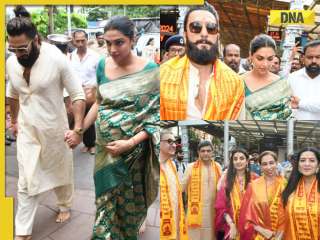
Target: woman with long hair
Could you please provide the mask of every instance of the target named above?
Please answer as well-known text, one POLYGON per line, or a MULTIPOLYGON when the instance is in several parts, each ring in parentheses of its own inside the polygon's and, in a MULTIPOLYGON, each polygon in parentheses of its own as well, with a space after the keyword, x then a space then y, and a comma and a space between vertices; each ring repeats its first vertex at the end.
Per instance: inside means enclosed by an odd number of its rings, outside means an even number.
POLYGON ((269 35, 261 34, 254 37, 254 38, 250 43, 250 56, 249 58, 252 65, 252 70, 242 75, 245 85, 245 95, 246 117, 247 120, 253 119, 258 120, 286 120, 291 117, 292 113, 290 105, 291 89, 287 79, 274 74, 270 70, 273 59, 276 55, 276 45, 274 40, 269 35))
POLYGON ((217 233, 224 232, 224 239, 241 239, 237 228, 239 217, 239 212, 241 204, 242 199, 248 185, 251 180, 257 178, 257 175, 250 173, 249 158, 247 151, 243 149, 238 148, 233 150, 231 154, 230 161, 226 174, 221 177, 218 189, 219 188, 215 205, 216 211, 215 225, 215 229, 217 233))
POLYGON ((159 173, 158 147, 156 147, 159 141, 159 69, 157 64, 133 54, 132 50, 134 42, 134 23, 126 16, 116 16, 109 19, 104 29, 104 37, 110 57, 106 57, 99 62, 97 69, 97 100, 92 106, 84 121, 84 130, 90 126, 95 120, 96 132, 96 147, 94 177, 97 210, 92 239, 136 240, 139 228, 146 216, 148 206, 156 199, 158 189, 159 173))
POLYGON ((287 185, 282 194, 282 200, 285 210, 284 214, 285 218, 284 239, 287 240, 294 240, 301 239, 316 240, 320 239, 320 174, 319 170, 320 164, 320 153, 316 148, 308 147, 303 149, 297 154, 297 158, 293 160, 293 168, 287 185))
POLYGON ((287 181, 277 173, 277 163, 278 159, 276 154, 271 151, 265 151, 260 154, 258 159, 260 163, 263 175, 250 183, 242 200, 242 204, 240 210, 239 222, 240 240, 257 240, 270 239, 273 237, 280 240, 283 233, 283 227, 284 223, 283 214, 281 214, 281 194, 287 181))

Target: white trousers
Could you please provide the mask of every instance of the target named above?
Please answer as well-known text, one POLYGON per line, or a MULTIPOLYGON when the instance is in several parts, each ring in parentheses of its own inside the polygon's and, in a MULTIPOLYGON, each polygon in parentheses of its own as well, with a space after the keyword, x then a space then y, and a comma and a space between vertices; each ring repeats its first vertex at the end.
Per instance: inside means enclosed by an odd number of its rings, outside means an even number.
MULTIPOLYGON (((41 194, 35 195, 30 197, 25 189, 19 189, 17 195, 18 204, 17 208, 17 212, 15 218, 15 234, 19 236, 27 235, 31 235, 36 211, 39 205, 39 198, 41 194)), ((57 204, 60 211, 68 211, 71 207, 73 195, 74 188, 73 184, 69 184, 71 185, 66 185, 57 187, 53 189, 57 197, 57 204)))

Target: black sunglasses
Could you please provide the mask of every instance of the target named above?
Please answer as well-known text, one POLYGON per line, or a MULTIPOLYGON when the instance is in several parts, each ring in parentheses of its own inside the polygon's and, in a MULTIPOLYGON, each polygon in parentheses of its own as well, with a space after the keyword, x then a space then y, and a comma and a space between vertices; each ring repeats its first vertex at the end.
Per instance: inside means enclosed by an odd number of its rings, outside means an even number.
MULTIPOLYGON (((189 24, 189 28, 190 32, 199 34, 202 30, 203 24, 201 22, 195 21, 196 22, 192 22, 189 24)), ((218 25, 214 23, 210 22, 208 23, 206 23, 205 26, 208 33, 209 34, 213 34, 213 35, 218 33, 219 32, 218 27, 218 25)))

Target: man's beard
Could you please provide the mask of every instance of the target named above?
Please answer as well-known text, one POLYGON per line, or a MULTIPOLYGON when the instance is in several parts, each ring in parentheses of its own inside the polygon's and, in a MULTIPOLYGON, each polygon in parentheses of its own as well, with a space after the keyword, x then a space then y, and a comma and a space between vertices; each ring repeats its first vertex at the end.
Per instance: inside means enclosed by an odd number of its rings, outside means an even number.
POLYGON ((238 73, 239 69, 239 66, 236 62, 232 61, 227 64, 231 69, 237 73, 238 73))
POLYGON ((320 73, 320 65, 314 63, 312 64, 311 64, 307 66, 305 66, 306 70, 307 73, 314 76, 318 76, 320 73))
POLYGON ((31 50, 29 54, 28 55, 24 55, 20 57, 17 57, 18 62, 24 67, 27 68, 31 68, 38 58, 38 57, 40 53, 39 49, 37 48, 33 42, 32 43, 31 50))
POLYGON ((216 61, 218 54, 218 45, 209 41, 205 40, 199 40, 193 43, 187 38, 186 41, 186 53, 189 58, 194 62, 200 65, 207 65, 216 61), (200 43, 207 44, 211 46, 209 49, 205 48, 200 49, 196 46, 200 43))
POLYGON ((182 161, 183 161, 184 157, 183 156, 181 157, 182 156, 177 156, 177 160, 182 161))

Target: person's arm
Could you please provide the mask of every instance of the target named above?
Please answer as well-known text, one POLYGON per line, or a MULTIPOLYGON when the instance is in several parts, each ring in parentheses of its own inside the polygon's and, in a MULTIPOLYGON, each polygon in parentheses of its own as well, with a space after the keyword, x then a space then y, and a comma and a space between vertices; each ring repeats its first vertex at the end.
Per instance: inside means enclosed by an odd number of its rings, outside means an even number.
POLYGON ((133 148, 140 143, 149 138, 149 137, 146 131, 141 131, 129 139, 125 140, 118 140, 108 143, 105 147, 105 148, 111 155, 116 156, 117 156, 133 148))
POLYGON ((299 109, 310 112, 320 112, 320 98, 318 97, 311 98, 313 97, 306 99, 299 99, 298 104, 298 109, 299 109))
MULTIPOLYGON (((6 100, 10 108, 11 125, 12 125, 13 134, 16 136, 18 131, 17 124, 19 108, 19 94, 17 90, 12 86, 9 74, 8 77, 9 79, 8 79, 6 91, 6 100)), ((8 65, 7 68, 8 70, 8 65)))
POLYGON ((271 239, 271 238, 276 236, 276 232, 273 232, 273 231, 262 227, 258 225, 254 225, 254 227, 255 231, 262 235, 263 236, 267 239, 271 239))
POLYGON ((230 239, 236 239, 237 234, 238 232, 235 224, 232 219, 228 213, 225 213, 224 216, 224 218, 227 224, 229 225, 230 229, 229 235, 230 239))
POLYGON ((97 118, 98 111, 99 105, 98 101, 96 101, 91 107, 84 120, 83 128, 85 132, 93 123, 94 123, 97 118))
POLYGON ((12 98, 8 97, 7 99, 10 107, 10 111, 11 123, 13 134, 15 137, 17 134, 18 129, 17 126, 17 121, 19 109, 19 100, 17 99, 12 98))
POLYGON ((85 113, 85 104, 84 100, 78 99, 80 100, 75 100, 72 104, 73 113, 74 117, 74 129, 82 129, 83 127, 83 121, 85 113))
POLYGON ((83 121, 85 113, 85 95, 82 87, 81 82, 76 76, 71 68, 69 63, 66 58, 62 55, 60 63, 60 71, 62 83, 68 92, 72 102, 73 113, 74 119, 74 130, 76 134, 71 134, 69 130, 65 135, 65 140, 71 148, 75 147, 80 143, 82 138, 83 128, 83 121))

